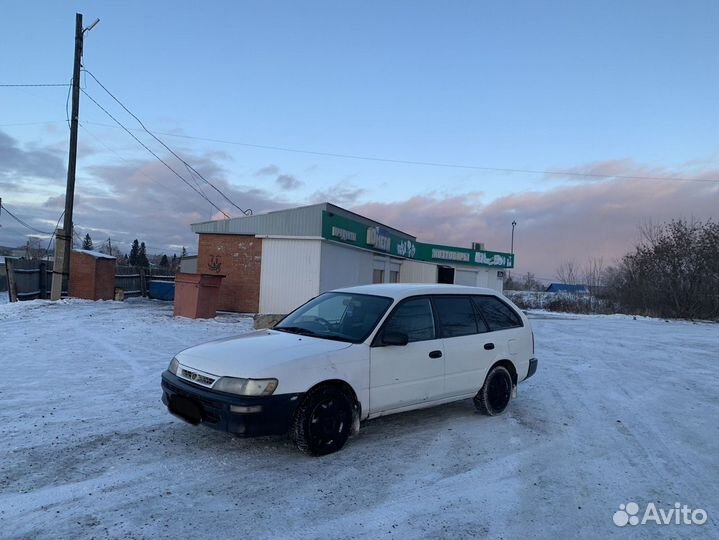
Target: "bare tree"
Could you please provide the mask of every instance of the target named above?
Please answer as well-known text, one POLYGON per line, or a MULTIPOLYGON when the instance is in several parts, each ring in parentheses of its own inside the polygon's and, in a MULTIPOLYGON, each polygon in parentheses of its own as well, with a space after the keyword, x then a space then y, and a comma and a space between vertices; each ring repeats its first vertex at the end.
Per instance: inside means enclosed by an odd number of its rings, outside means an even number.
POLYGON ((575 261, 569 260, 561 263, 555 272, 555 276, 559 282, 566 284, 578 284, 578 281, 580 270, 575 261))
POLYGON ((605 273, 605 266, 602 257, 593 257, 588 259, 583 269, 583 275, 584 283, 587 287, 591 296, 595 297, 603 285, 603 281, 605 273))

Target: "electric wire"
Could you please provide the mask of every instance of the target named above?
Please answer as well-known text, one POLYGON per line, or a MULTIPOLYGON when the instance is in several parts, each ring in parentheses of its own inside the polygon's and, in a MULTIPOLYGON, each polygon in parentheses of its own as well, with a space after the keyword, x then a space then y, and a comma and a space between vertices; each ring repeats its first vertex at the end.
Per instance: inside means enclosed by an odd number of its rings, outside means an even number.
MULTIPOLYGON (((719 178, 700 178, 669 176, 626 175, 616 174, 586 173, 573 171, 494 167, 464 164, 387 158, 354 154, 325 152, 293 148, 283 146, 256 144, 222 139, 178 134, 159 131, 154 132, 164 136, 254 148, 292 153, 347 159, 398 164, 424 166, 442 168, 449 168, 504 173, 537 174, 557 176, 583 177, 601 179, 608 179, 612 178, 632 180, 677 181, 707 183, 719 183, 719 178)), ((109 127, 115 127, 108 124, 89 122, 94 124, 109 127)))
POLYGON ((72 86, 66 83, 48 84, 10 84, 0 83, 0 87, 5 87, 9 88, 16 87, 59 87, 72 86))
MULTIPOLYGON (((156 134, 165 136, 269 150, 337 158, 389 163, 445 168, 449 168, 504 173, 535 174, 558 176, 581 177, 603 179, 611 178, 633 180, 678 181, 709 183, 719 183, 719 178, 699 178, 668 176, 609 174, 594 173, 560 170, 552 170, 496 167, 429 161, 421 161, 342 153, 324 152, 273 145, 257 144, 206 137, 202 137, 170 133, 158 131, 152 131, 97 79, 92 72, 84 68, 84 72, 92 77, 98 85, 141 125, 143 130, 149 134, 178 159, 189 168, 189 164, 166 145, 156 134)), ((231 204, 246 215, 251 215, 251 209, 244 210, 237 205, 218 188, 193 168, 194 172, 231 204)), ((0 87, 63 87, 72 85, 65 83, 56 84, 0 84, 0 87)), ((95 123, 99 125, 107 124, 95 123)))
POLYGON ((55 236, 61 220, 64 216, 65 212, 64 209, 57 221, 56 225, 48 242, 47 246, 45 250, 45 254, 44 258, 49 261, 49 251, 52 241, 55 236))
POLYGON ((203 193, 194 186, 156 153, 137 137, 133 134, 131 130, 125 126, 97 101, 85 90, 81 89, 84 95, 89 99, 101 110, 133 138, 139 144, 176 176, 211 205, 215 209, 222 213, 228 220, 231 216, 218 206, 203 193))
POLYGON ((103 85, 91 71, 84 69, 82 70, 93 79, 113 100, 138 122, 142 129, 160 144, 170 153, 207 184, 229 203, 245 215, 252 215, 252 209, 244 209, 239 206, 221 190, 206 178, 190 164, 173 150, 169 146, 146 127, 139 117, 130 110, 111 92, 103 85))
POLYGON ((30 225, 10 211, 4 203, 0 204, 0 208, 4 209, 7 213, 10 216, 17 222, 24 227, 39 234, 45 235, 49 235, 53 234, 53 233, 40 230, 30 225))

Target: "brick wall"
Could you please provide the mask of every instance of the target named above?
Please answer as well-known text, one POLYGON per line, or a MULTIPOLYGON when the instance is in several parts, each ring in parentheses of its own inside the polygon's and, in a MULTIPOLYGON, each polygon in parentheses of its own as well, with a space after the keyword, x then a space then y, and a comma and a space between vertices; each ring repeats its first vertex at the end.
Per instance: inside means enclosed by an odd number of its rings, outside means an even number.
POLYGON ((197 268, 197 273, 216 274, 225 275, 220 288, 219 310, 226 311, 256 313, 259 309, 260 275, 262 247, 262 240, 253 236, 218 234, 199 234, 197 268))
POLYGON ((115 266, 115 259, 97 259, 89 255, 72 251, 70 262, 70 286, 69 295, 72 297, 93 300, 110 300, 114 298, 115 266))

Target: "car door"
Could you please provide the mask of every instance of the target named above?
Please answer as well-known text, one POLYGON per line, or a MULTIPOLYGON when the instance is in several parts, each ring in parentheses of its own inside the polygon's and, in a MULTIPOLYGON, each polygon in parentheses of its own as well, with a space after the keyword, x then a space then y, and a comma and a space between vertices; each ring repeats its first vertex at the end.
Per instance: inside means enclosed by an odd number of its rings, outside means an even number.
POLYGON ((478 314, 469 296, 448 295, 433 297, 433 303, 437 316, 445 357, 445 397, 475 394, 483 384, 485 374, 496 358, 495 347, 484 320, 478 314))
POLYGON ((370 349, 370 415, 432 401, 439 398, 444 392, 444 360, 442 340, 438 338, 435 327, 435 320, 430 300, 426 297, 416 297, 404 300, 393 310, 378 333, 370 349), (407 335, 407 345, 385 345, 382 341, 383 336, 390 333, 407 335))
POLYGON ((493 345, 497 360, 505 358, 511 360, 518 372, 525 373, 528 366, 528 362, 531 355, 531 331, 527 332, 519 315, 499 298, 493 295, 475 295, 473 300, 481 317, 486 323, 489 329, 489 336, 493 345))

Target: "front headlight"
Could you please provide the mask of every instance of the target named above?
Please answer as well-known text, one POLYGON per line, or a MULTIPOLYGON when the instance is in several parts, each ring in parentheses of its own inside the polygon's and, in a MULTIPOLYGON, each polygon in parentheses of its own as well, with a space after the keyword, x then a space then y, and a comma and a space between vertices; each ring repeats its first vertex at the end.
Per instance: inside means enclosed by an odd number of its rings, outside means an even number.
POLYGON ((168 371, 176 376, 179 368, 179 363, 177 359, 173 357, 168 367, 168 371))
POLYGON ((212 388, 216 390, 246 396, 267 396, 272 394, 276 388, 278 383, 277 379, 250 379, 227 377, 221 377, 212 388))

